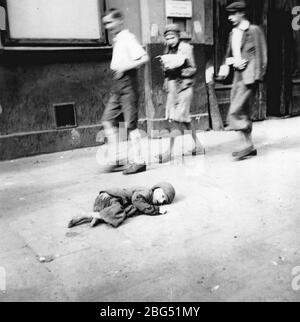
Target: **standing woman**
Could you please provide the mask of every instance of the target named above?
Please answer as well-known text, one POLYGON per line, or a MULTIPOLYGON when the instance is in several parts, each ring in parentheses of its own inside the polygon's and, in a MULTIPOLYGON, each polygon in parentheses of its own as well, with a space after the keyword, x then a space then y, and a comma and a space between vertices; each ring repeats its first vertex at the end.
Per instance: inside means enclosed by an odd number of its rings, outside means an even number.
MULTIPOLYGON (((164 34, 167 47, 166 50, 165 55, 161 56, 161 61, 163 66, 165 77, 165 87, 168 93, 166 107, 166 118, 170 123, 172 128, 178 130, 183 135, 185 131, 191 131, 193 140, 194 146, 191 152, 194 155, 205 154, 205 151, 197 137, 196 132, 192 130, 190 110, 193 98, 194 86, 194 79, 197 69, 195 62, 193 50, 193 46, 186 42, 180 39, 180 28, 175 24, 166 25, 166 29, 164 34)), ((175 136, 171 135, 170 149, 162 155, 162 162, 164 163, 172 160, 174 153, 175 136)))

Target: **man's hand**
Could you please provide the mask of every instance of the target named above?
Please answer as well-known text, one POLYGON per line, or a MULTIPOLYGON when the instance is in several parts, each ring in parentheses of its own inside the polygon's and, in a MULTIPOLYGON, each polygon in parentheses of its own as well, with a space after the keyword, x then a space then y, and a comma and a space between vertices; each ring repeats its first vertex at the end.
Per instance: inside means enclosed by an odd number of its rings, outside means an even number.
POLYGON ((242 59, 242 60, 235 62, 234 65, 235 68, 241 71, 245 69, 247 67, 248 61, 246 59, 242 59))

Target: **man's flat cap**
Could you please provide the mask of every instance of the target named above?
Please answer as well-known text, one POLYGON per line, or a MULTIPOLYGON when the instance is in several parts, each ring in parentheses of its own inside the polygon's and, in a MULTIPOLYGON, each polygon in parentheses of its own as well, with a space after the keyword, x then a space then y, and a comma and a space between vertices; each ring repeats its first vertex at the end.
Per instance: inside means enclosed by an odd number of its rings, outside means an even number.
POLYGON ((231 12, 235 13, 233 12, 245 11, 247 6, 245 2, 239 1, 240 2, 235 2, 227 6, 226 9, 227 12, 231 12))

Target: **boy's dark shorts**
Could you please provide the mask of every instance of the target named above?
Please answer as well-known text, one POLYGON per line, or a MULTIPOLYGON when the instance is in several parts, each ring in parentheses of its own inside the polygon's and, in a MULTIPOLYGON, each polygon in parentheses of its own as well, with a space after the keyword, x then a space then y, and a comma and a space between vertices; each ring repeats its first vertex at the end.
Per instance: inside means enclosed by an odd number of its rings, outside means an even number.
POLYGON ((118 126, 118 123, 122 115, 128 130, 132 131, 137 129, 138 121, 138 89, 137 70, 132 70, 127 72, 126 72, 122 78, 118 80, 114 80, 113 88, 113 92, 105 109, 104 113, 102 117, 102 122, 111 122, 114 126, 118 126))

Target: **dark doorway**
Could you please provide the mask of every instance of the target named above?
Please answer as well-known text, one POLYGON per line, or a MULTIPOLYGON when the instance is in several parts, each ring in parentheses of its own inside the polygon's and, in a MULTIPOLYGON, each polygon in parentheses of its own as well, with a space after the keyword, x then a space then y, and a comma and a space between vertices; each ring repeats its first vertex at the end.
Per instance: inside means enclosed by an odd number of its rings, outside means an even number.
POLYGON ((268 77, 267 81, 268 87, 268 107, 267 111, 269 116, 277 116, 300 115, 300 95, 299 91, 300 83, 300 32, 293 31, 292 26, 292 10, 296 5, 300 5, 300 0, 269 0, 268 21, 268 36, 269 58, 268 77))

